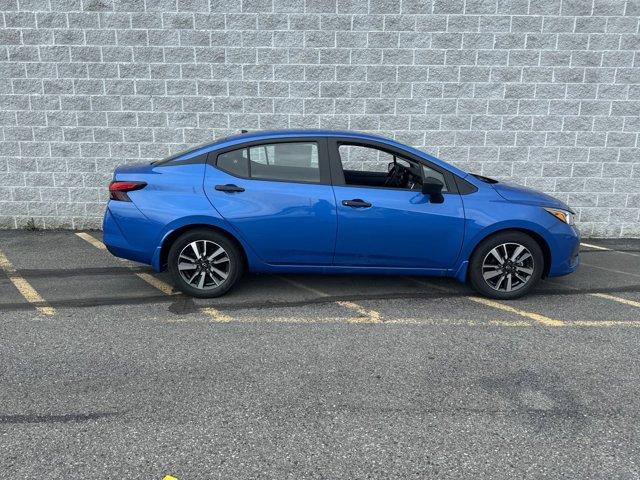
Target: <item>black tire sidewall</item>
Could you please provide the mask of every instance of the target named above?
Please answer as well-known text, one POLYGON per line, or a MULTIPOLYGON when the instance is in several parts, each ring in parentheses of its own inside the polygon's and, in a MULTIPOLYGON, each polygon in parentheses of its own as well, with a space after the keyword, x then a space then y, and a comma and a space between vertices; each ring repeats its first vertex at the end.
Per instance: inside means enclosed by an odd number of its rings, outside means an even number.
POLYGON ((243 268, 241 253, 235 243, 226 236, 215 231, 203 229, 199 229, 187 232, 176 239, 169 250, 167 260, 168 270, 173 279, 175 287, 184 293, 191 296, 201 298, 212 298, 220 296, 224 294, 233 287, 242 274, 243 268), (221 286, 207 290, 200 290, 189 285, 181 276, 178 270, 178 257, 183 248, 190 243, 197 240, 208 240, 216 243, 226 250, 230 260, 230 269, 229 274, 226 280, 221 286))
POLYGON ((524 233, 511 231, 498 233, 482 241, 475 250, 471 258, 469 265, 469 279, 473 288, 484 296, 497 299, 512 299, 521 297, 526 294, 537 284, 541 277, 544 269, 544 256, 542 250, 537 242, 530 236, 524 233), (498 291, 492 288, 487 284, 482 275, 482 262, 491 249, 500 244, 509 242, 518 243, 526 247, 531 252, 534 262, 534 271, 532 276, 525 286, 517 290, 510 292, 506 292, 498 291))

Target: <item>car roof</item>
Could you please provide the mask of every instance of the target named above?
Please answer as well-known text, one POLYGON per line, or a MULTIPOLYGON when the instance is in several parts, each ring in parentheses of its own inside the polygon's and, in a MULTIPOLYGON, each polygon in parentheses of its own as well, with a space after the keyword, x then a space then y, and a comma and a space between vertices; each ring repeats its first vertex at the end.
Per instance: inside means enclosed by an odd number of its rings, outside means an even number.
POLYGON ((340 130, 312 129, 281 129, 283 130, 252 131, 224 137, 210 143, 201 145, 192 149, 173 156, 172 158, 189 158, 210 151, 229 147, 255 141, 299 137, 334 137, 347 138, 353 140, 371 141, 395 147, 423 158, 462 177, 467 177, 467 173, 423 151, 389 138, 364 132, 340 130))

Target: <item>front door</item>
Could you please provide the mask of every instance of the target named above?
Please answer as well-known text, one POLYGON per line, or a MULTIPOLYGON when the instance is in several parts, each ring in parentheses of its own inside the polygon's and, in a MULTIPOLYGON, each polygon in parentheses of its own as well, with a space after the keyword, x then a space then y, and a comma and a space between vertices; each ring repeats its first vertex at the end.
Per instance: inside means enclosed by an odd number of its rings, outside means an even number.
POLYGON ((341 266, 440 269, 452 268, 460 252, 464 231, 464 215, 462 201, 459 194, 447 192, 445 177, 442 173, 426 165, 368 145, 336 142, 334 150, 340 160, 344 181, 342 185, 334 185, 338 216, 338 228, 334 263, 341 266), (443 203, 431 203, 430 198, 421 193, 421 181, 426 176, 441 179, 445 185, 443 203))
POLYGON ((337 221, 334 193, 330 184, 326 154, 326 142, 322 139, 302 139, 294 141, 290 139, 265 143, 256 143, 224 150, 212 155, 205 176, 205 191, 212 204, 262 260, 270 264, 313 265, 330 265, 333 259, 337 221))

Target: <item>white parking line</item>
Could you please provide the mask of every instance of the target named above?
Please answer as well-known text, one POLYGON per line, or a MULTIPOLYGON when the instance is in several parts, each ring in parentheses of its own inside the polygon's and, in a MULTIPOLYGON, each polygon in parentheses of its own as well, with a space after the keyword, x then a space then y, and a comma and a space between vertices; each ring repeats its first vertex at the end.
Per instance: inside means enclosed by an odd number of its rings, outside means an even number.
POLYGON ((583 246, 590 248, 591 248, 604 251, 610 251, 610 249, 608 248, 603 247, 595 245, 582 242, 581 241, 580 245, 583 246))
POLYGON ((628 255, 638 257, 640 257, 640 254, 629 252, 617 250, 613 250, 609 248, 599 246, 591 244, 581 242, 580 245, 602 251, 606 251, 611 252, 628 255))
POLYGON ((585 262, 581 262, 581 265, 587 266, 589 267, 598 269, 614 273, 622 274, 631 276, 636 277, 640 277, 640 274, 637 274, 623 271, 614 269, 611 269, 591 264, 585 262))

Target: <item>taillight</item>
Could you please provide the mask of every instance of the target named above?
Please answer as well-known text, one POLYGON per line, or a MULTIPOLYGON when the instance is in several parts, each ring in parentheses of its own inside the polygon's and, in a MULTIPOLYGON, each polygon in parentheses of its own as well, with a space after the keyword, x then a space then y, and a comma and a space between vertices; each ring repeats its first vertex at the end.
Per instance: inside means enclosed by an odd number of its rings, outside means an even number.
POLYGON ((110 197, 112 200, 127 201, 131 201, 127 193, 128 192, 141 189, 147 185, 146 182, 128 181, 112 181, 109 186, 110 197))

